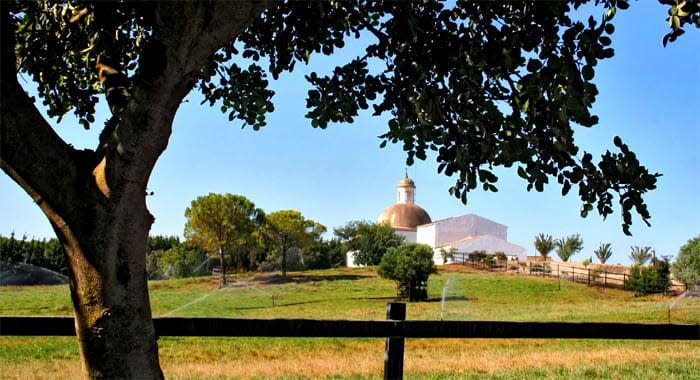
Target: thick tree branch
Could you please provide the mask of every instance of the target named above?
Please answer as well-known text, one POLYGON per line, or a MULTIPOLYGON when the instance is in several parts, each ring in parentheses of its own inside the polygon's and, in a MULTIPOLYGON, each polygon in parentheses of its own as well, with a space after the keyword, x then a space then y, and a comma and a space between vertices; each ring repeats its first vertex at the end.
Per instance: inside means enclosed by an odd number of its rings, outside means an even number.
POLYGON ((165 1, 156 5, 154 31, 150 42, 144 49, 134 81, 130 100, 120 117, 119 126, 112 136, 111 146, 119 157, 113 164, 118 172, 120 163, 129 162, 129 173, 123 173, 129 181, 145 184, 156 161, 167 145, 174 116, 182 100, 191 90, 200 74, 200 71, 212 54, 231 41, 255 20, 271 2, 230 2, 226 1, 204 2, 175 2, 165 1))
POLYGON ((2 65, 0 111, 2 124, 0 128, 0 167, 27 192, 49 217, 53 223, 60 226, 64 222, 58 218, 59 214, 67 215, 60 208, 74 203, 76 197, 75 187, 79 178, 81 160, 89 161, 92 157, 89 152, 84 153, 76 151, 61 139, 38 111, 32 101, 17 80, 12 22, 3 14, 2 46, 1 67, 2 65))

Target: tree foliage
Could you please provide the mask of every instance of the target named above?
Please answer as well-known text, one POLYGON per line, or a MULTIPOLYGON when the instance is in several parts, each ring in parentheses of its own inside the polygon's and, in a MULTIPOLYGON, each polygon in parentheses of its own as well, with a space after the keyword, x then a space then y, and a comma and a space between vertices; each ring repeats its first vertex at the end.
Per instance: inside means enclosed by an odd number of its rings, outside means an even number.
POLYGON ((406 239, 402 236, 397 234, 391 226, 387 224, 379 224, 366 221, 351 221, 342 227, 334 229, 334 233, 343 243, 345 252, 352 251, 354 256, 354 262, 358 265, 365 265, 369 266, 378 265, 388 249, 400 246, 406 239))
POLYGON ((397 283, 398 293, 399 298, 407 299, 411 301, 423 300, 427 298, 427 282, 430 275, 437 272, 436 268, 433 261, 433 251, 431 247, 423 244, 405 244, 398 247, 389 248, 383 256, 379 265, 378 273, 381 277, 391 279, 397 283))
POLYGON ((660 258, 653 257, 650 265, 634 264, 630 269, 630 274, 626 283, 626 289, 645 294, 656 293, 665 293, 668 289, 671 283, 670 278, 670 266, 667 258, 660 258))
POLYGON ((301 255, 306 269, 325 269, 341 267, 346 265, 345 261, 346 259, 343 251, 342 244, 338 239, 331 239, 329 240, 316 240, 301 249, 301 255))
POLYGON ((630 252, 629 257, 635 265, 644 265, 650 259, 654 256, 654 251, 652 247, 646 246, 643 247, 635 246, 630 247, 630 252))
POLYGON ((163 251, 183 245, 178 236, 153 235, 148 237, 147 246, 147 254, 156 251, 163 251))
POLYGON ((593 251, 595 252, 594 253, 599 260, 601 264, 605 264, 607 261, 612 255, 613 254, 610 243, 601 243, 599 247, 593 251))
POLYGON ((563 261, 566 262, 575 254, 579 252, 583 249, 583 242, 579 234, 571 235, 564 238, 560 238, 555 241, 556 251, 557 256, 563 261))
POLYGON ((534 246, 542 258, 543 260, 547 260, 549 254, 555 247, 555 242, 551 235, 547 235, 540 233, 535 237, 534 246))
POLYGON ((281 270, 286 277, 288 256, 291 250, 300 250, 316 241, 320 240, 321 236, 326 230, 325 226, 312 220, 305 218, 299 211, 293 210, 281 210, 269 214, 263 232, 269 248, 274 257, 280 260, 281 270))
MULTIPOLYGON (((326 75, 310 74, 307 104, 312 126, 324 128, 332 122, 352 122, 361 110, 371 108, 376 115, 391 113, 388 131, 381 136, 384 142, 403 143, 408 163, 427 157, 427 150, 437 151, 438 171, 457 178, 450 192, 466 203, 466 193, 481 184, 485 190, 497 191, 492 166, 513 167, 528 184, 526 188, 541 191, 552 177, 561 185, 563 194, 578 185, 584 216, 595 207, 602 216, 610 215, 615 194, 619 195, 624 229, 628 233, 633 209, 646 221, 650 217, 641 195, 655 186, 657 174, 650 174, 618 136, 613 141, 619 152, 604 152, 598 165, 574 144, 572 124, 590 127, 599 120, 589 112, 598 92, 593 80, 598 62, 614 56, 611 40, 614 16, 629 5, 626 1, 579 0, 570 2, 481 2, 459 1, 450 6, 436 2, 371 3, 360 7, 350 2, 281 3, 268 9, 246 29, 209 58, 192 82, 208 103, 255 129, 266 126, 265 114, 274 110, 267 74, 276 79, 316 53, 330 54, 345 45, 345 39, 367 35, 372 37, 363 54, 326 75), (570 18, 570 12, 591 1, 605 9, 603 18, 580 21, 570 18)), ((17 54, 22 63, 20 69, 37 82, 50 114, 60 119, 72 110, 86 128, 94 123, 94 106, 100 93, 110 92, 123 109, 135 82, 149 79, 161 72, 163 46, 156 40, 158 4, 129 2, 108 5, 75 3, 13 3, 12 12, 16 26, 17 54), (109 63, 119 74, 107 79, 95 66, 109 63), (37 40, 46 46, 39 55, 35 48, 37 40)), ((679 4, 662 0, 669 8, 671 31, 663 41, 674 41, 688 24, 698 24, 698 3, 679 4)))
POLYGON ((691 239, 684 245, 680 249, 671 269, 676 279, 687 284, 700 284, 700 236, 691 239))
POLYGON ((190 206, 185 211, 186 223, 184 233, 185 237, 191 244, 204 250, 211 255, 219 258, 222 269, 222 283, 226 285, 225 273, 226 265, 226 255, 231 256, 244 249, 248 245, 253 244, 253 232, 265 222, 265 213, 260 209, 255 207, 254 203, 245 197, 239 195, 210 193, 205 196, 201 196, 192 201, 190 206))
POLYGON ((25 236, 20 239, 15 238, 14 232, 8 237, 0 236, 0 260, 9 263, 24 263, 46 268, 64 275, 68 275, 68 271, 64 254, 64 250, 56 238, 39 240, 35 239, 29 239, 25 236))
POLYGON ((182 244, 163 250, 152 251, 147 258, 149 266, 149 279, 170 279, 199 276, 206 274, 209 267, 206 265, 210 260, 207 256, 206 252, 200 249, 182 244))
MULTIPOLYGON (((85 377, 162 378, 150 312, 145 265, 146 242, 153 219, 145 203, 147 183, 155 164, 167 146, 175 113, 186 95, 195 89, 230 117, 256 129, 266 125, 265 114, 274 110, 269 82, 319 54, 330 55, 349 38, 370 37, 362 53, 328 73, 309 73, 308 114, 311 125, 323 128, 334 122, 352 122, 362 109, 390 116, 382 143, 402 143, 409 164, 435 150, 438 172, 457 177, 450 192, 466 203, 467 191, 479 187, 496 192, 494 166, 512 167, 537 192, 552 180, 558 181, 564 195, 577 186, 584 216, 594 209, 604 217, 612 213, 615 200, 622 215, 622 229, 628 234, 634 210, 646 224, 650 216, 643 195, 655 187, 658 174, 649 172, 619 136, 613 139, 614 150, 604 152, 596 164, 591 153, 580 152, 573 139, 574 126, 592 127, 599 120, 589 112, 598 92, 593 80, 598 61, 612 57, 613 18, 630 4, 623 0, 573 0, 569 2, 481 2, 461 0, 453 2, 313 2, 139 1, 97 2, 84 0, 18 1, 2 2, 0 69, 2 132, 0 136, 0 167, 36 201, 54 227, 69 260, 76 323, 85 377), (92 149, 76 149, 57 135, 24 89, 25 78, 33 81, 50 118, 59 123, 71 111, 84 128, 101 127, 100 137, 92 149), (587 2, 597 6, 595 16, 581 22, 572 18, 571 13, 587 2), (95 105, 103 97, 113 115, 106 120, 95 120, 95 105)), ((675 41, 688 25, 700 26, 700 6, 694 1, 659 0, 668 7, 670 31, 662 42, 675 41)))

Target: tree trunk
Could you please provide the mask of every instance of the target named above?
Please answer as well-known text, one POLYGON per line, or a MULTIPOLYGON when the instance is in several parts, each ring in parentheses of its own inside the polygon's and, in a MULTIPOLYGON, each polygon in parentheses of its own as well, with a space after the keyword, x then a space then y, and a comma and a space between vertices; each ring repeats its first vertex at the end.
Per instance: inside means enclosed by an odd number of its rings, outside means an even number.
POLYGON ((62 141, 51 128, 33 128, 47 124, 33 106, 31 101, 14 78, 3 75, 2 90, 2 132, 0 136, 0 167, 26 191, 45 213, 65 249, 81 359, 85 376, 91 378, 162 378, 148 295, 145 261, 147 237, 153 219, 146 209, 145 200, 146 179, 106 181, 110 176, 105 164, 118 159, 105 157, 95 165, 97 156, 93 153, 75 151, 62 141))
POLYGON ((220 283, 220 287, 222 287, 226 286, 226 268, 223 247, 219 246, 218 252, 220 263, 220 272, 221 276, 220 283))
POLYGON ((128 102, 110 122, 113 128, 96 150, 77 150, 62 140, 39 112, 17 79, 13 24, 6 8, 2 9, 2 32, 0 62, 1 81, 0 168, 28 193, 46 215, 65 249, 70 279, 70 287, 83 372, 86 378, 118 378, 163 379, 163 374, 159 365, 157 339, 152 321, 145 264, 147 238, 153 219, 146 207, 146 188, 152 169, 167 145, 174 116, 182 100, 195 83, 202 67, 213 53, 243 30, 269 4, 262 2, 161 2, 155 3, 156 25, 150 39, 158 49, 148 52, 145 63, 158 63, 155 70, 137 72, 128 102))
POLYGON ((145 257, 147 236, 153 219, 145 208, 145 198, 141 195, 141 200, 135 199, 130 210, 119 208, 83 223, 91 225, 86 233, 67 225, 59 226, 51 220, 55 230, 65 247, 69 265, 71 296, 75 312, 76 327, 84 375, 89 378, 144 378, 153 379, 164 378, 159 365, 157 341, 153 325, 145 271, 145 257))
POLYGON ((282 245, 281 260, 282 273, 284 278, 288 277, 287 276, 287 253, 288 249, 286 243, 282 245))

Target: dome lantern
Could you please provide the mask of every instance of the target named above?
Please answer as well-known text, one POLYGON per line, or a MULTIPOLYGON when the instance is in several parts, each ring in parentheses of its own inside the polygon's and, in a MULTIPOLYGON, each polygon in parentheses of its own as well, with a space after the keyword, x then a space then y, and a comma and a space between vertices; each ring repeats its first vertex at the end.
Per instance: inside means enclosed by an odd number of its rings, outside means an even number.
POLYGON ((397 183, 397 201, 382 212, 378 219, 378 223, 385 223, 391 225, 396 231, 416 231, 417 226, 425 224, 431 223, 431 219, 426 211, 415 203, 415 182, 406 175, 397 183))
POLYGON ((406 204, 415 204, 415 189, 416 187, 414 181, 406 175, 401 179, 397 185, 397 203, 406 204))

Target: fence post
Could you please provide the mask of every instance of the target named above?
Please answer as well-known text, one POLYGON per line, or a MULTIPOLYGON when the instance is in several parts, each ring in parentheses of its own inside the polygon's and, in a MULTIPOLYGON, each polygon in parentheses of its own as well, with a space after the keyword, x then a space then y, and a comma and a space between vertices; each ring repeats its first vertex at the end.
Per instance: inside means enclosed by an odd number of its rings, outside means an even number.
POLYGON ((607 273, 608 273, 606 269, 604 272, 604 287, 607 288, 607 273))
MULTIPOLYGON (((403 379, 404 338, 401 336, 386 337, 384 364, 384 379, 387 380, 403 379)), ((406 303, 387 303, 387 320, 401 321, 405 320, 406 314, 406 303)))
POLYGON ((560 267, 558 263, 557 265, 557 274, 558 286, 558 290, 561 290, 561 278, 560 267))
POLYGON ((591 284, 591 272, 590 268, 587 268, 587 276, 588 286, 592 285, 591 284))

